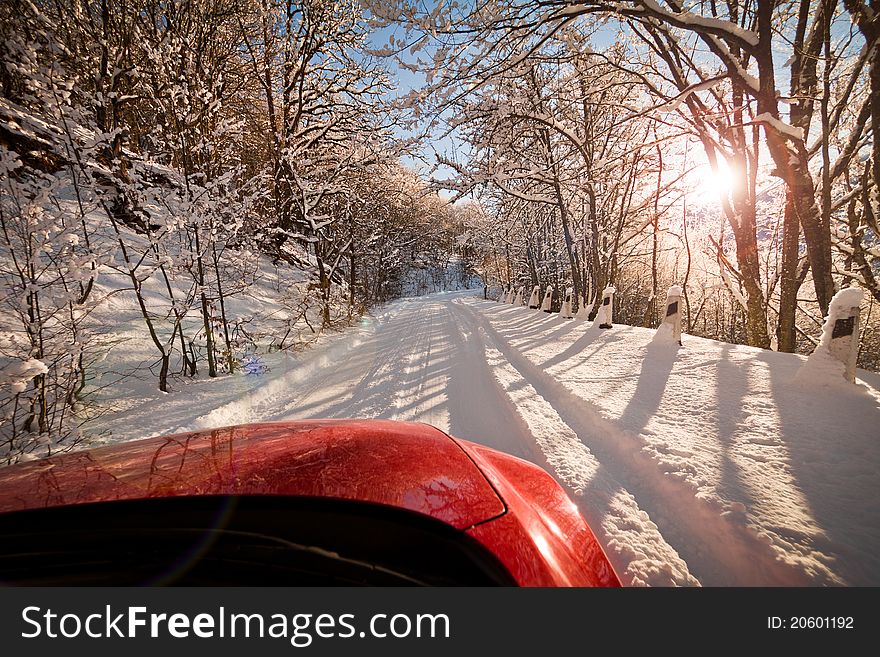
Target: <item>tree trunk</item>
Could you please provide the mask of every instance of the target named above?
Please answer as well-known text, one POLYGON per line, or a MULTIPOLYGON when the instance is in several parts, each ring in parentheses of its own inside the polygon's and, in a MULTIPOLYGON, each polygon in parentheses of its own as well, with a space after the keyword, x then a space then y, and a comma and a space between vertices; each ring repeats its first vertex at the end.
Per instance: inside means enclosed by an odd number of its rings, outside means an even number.
POLYGON ((325 329, 331 325, 330 305, 330 282, 323 260, 322 254, 317 241, 315 244, 315 252, 319 275, 320 296, 322 305, 322 325, 325 329))
POLYGON ((212 255, 214 268, 216 276, 218 299, 224 336, 225 349, 228 372, 232 373, 235 368, 235 361, 230 337, 225 305, 225 296, 221 279, 220 266, 220 258, 216 248, 216 242, 212 242, 212 255))
MULTIPOLYGON (((768 149, 776 167, 776 172, 785 182, 791 193, 793 207, 803 230, 817 298, 822 314, 827 315, 829 304, 835 290, 832 271, 830 227, 817 206, 812 176, 809 170, 808 156, 803 140, 782 132, 770 122, 764 122, 764 128, 768 149)), ((758 114, 767 114, 778 120, 780 115, 776 95, 774 61, 771 47, 773 34, 772 27, 773 3, 758 3, 757 14, 759 43, 754 55, 758 66, 760 87, 756 97, 758 114)))
POLYGON ((755 198, 759 137, 757 129, 752 133, 752 149, 748 146, 745 130, 742 126, 742 109, 744 98, 743 89, 734 82, 733 91, 734 121, 738 126, 731 130, 731 142, 733 157, 729 163, 734 173, 734 180, 740 181, 731 191, 732 208, 728 208, 728 219, 733 230, 736 247, 736 257, 742 284, 746 294, 746 313, 745 322, 747 344, 766 349, 770 346, 767 324, 766 306, 761 281, 761 273, 758 249, 755 198))
POLYGON ((194 230, 196 255, 197 273, 197 279, 200 290, 200 299, 203 322, 206 338, 206 345, 209 374, 212 378, 217 376, 215 345, 213 330, 210 319, 209 303, 205 291, 205 279, 203 258, 200 243, 199 227, 195 225, 194 230))
POLYGON ((797 295, 800 284, 797 274, 797 269, 799 258, 800 231, 791 191, 787 189, 781 242, 780 289, 779 311, 777 329, 777 347, 780 352, 793 353, 796 346, 795 316, 797 305, 797 295))
MULTIPOLYGON (((798 100, 790 105, 790 121, 792 125, 802 130, 805 138, 809 133, 817 82, 816 74, 820 42, 816 36, 820 32, 815 29, 808 42, 806 37, 811 5, 811 0, 801 0, 799 10, 790 69, 790 97, 798 100)), ((781 241, 780 290, 779 314, 777 328, 777 347, 779 351, 792 353, 796 346, 795 314, 797 307, 797 294, 801 283, 797 274, 799 260, 800 228, 794 196, 791 188, 787 188, 781 241)), ((818 8, 821 15, 824 10, 824 0, 818 8)), ((818 15, 815 20, 822 20, 818 15)))

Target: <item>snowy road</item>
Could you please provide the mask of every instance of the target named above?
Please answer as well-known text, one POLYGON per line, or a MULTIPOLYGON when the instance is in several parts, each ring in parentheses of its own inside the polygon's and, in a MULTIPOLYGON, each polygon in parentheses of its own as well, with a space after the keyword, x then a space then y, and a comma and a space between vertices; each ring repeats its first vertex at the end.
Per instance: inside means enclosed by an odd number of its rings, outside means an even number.
POLYGON ((480 300, 468 293, 448 293, 395 302, 353 330, 316 349, 274 363, 266 377, 241 377, 189 386, 181 401, 162 399, 162 422, 152 420, 158 407, 148 401, 127 413, 144 436, 144 424, 153 422, 151 434, 261 420, 366 417, 427 422, 457 436, 489 445, 543 465, 567 488, 598 535, 626 584, 669 585, 880 584, 880 560, 873 549, 880 544, 880 504, 876 500, 880 455, 876 439, 867 436, 880 421, 880 379, 867 373, 856 394, 845 390, 830 409, 810 402, 809 392, 788 385, 800 358, 688 337, 682 350, 651 343, 652 332, 623 326, 603 332, 586 323, 480 300), (823 449, 822 442, 830 431, 838 434, 836 450, 823 449))

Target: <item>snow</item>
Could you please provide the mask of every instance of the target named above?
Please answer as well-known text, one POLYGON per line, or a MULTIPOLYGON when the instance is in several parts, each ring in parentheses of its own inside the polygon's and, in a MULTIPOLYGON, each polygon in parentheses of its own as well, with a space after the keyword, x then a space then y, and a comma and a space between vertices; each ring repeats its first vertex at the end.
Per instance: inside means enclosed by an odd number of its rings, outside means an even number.
POLYGON ((418 296, 446 290, 472 289, 480 287, 480 281, 474 276, 468 273, 466 264, 457 256, 452 256, 444 266, 419 261, 404 272, 401 280, 402 292, 401 296, 418 296))
POLYGON ((681 286, 677 285, 671 285, 667 291, 666 302, 664 308, 664 319, 656 330, 652 340, 652 344, 660 345, 664 344, 669 345, 680 346, 680 334, 681 330, 680 309, 670 315, 665 314, 672 299, 676 299, 679 304, 683 290, 681 286))
POLYGON ((829 313, 822 327, 822 331, 820 339, 820 346, 829 347, 832 338, 832 334, 835 322, 842 316, 848 313, 851 309, 859 306, 864 296, 862 290, 854 287, 839 290, 832 299, 829 305, 829 313))
POLYGON ((782 134, 792 139, 800 141, 804 141, 804 134, 801 128, 792 126, 775 117, 770 114, 765 112, 758 115, 754 118, 754 123, 766 123, 782 134))
POLYGON ((687 336, 683 347, 652 344, 653 330, 618 325, 607 331, 594 330, 589 322, 568 322, 556 314, 534 314, 524 308, 485 301, 464 290, 405 299, 389 304, 348 332, 323 336, 313 348, 299 353, 278 352, 262 356, 266 370, 189 383, 168 395, 145 391, 123 410, 98 418, 86 430, 111 432, 106 439, 115 441, 241 422, 326 417, 373 417, 427 422, 453 434, 532 460, 550 471, 571 494, 597 535, 626 585, 880 585, 880 500, 876 494, 880 477, 880 376, 859 370, 856 385, 812 391, 791 384, 805 358, 687 336))
POLYGON ((541 306, 541 310, 548 313, 551 312, 552 296, 553 291, 552 287, 548 287, 544 296, 543 302, 541 306))
POLYGON ((617 289, 612 285, 608 285, 603 291, 603 298, 602 303, 596 316, 593 323, 600 328, 610 328, 613 320, 613 296, 617 289))
POLYGON ((535 285, 530 296, 528 304, 529 308, 535 309, 538 308, 540 296, 540 286, 535 285))
POLYGON ((701 91, 710 90, 717 86, 722 82, 723 78, 717 78, 693 85, 685 89, 678 95, 660 106, 668 112, 672 112, 677 111, 681 104, 686 101, 691 94, 701 91))
POLYGON ((48 367, 39 359, 30 358, 24 361, 18 360, 7 361, 5 365, 0 366, 0 385, 8 386, 10 392, 14 394, 19 393, 25 390, 28 383, 35 377, 39 375, 48 373, 48 367))
POLYGON ((843 289, 836 293, 829 305, 829 313, 823 324, 819 343, 813 352, 797 373, 795 380, 796 384, 803 387, 815 386, 826 387, 838 387, 853 393, 858 393, 858 389, 853 390, 851 384, 846 378, 846 364, 832 354, 832 338, 834 327, 838 319, 849 316, 851 309, 858 307, 863 298, 862 289, 852 287, 843 289))
POLYGON ((745 29, 730 21, 704 16, 685 11, 681 12, 674 12, 665 10, 654 0, 641 0, 641 3, 655 14, 668 19, 672 19, 673 24, 678 24, 695 28, 706 28, 723 33, 728 37, 740 40, 754 47, 759 45, 759 36, 755 32, 745 29))
POLYGON ((670 323, 663 321, 657 328, 652 339, 652 344, 661 344, 673 346, 678 349, 678 343, 674 336, 673 327, 670 323))
POLYGON ((583 297, 579 297, 579 308, 575 316, 578 319, 587 319, 589 315, 593 308, 594 302, 586 303, 583 297))
POLYGON ((798 372, 793 383, 801 387, 808 388, 812 386, 821 387, 836 387, 844 389, 850 385, 845 378, 845 364, 832 356, 827 347, 820 344, 809 357, 798 372))
POLYGON ((563 303, 560 311, 560 315, 564 318, 569 319, 573 318, 572 305, 573 292, 573 288, 569 287, 566 291, 563 303))

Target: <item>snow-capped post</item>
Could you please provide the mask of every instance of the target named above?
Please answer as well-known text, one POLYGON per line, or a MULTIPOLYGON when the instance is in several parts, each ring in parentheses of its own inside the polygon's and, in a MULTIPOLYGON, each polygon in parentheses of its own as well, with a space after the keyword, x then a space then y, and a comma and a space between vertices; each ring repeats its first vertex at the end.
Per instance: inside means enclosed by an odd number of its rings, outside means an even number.
POLYGON ((541 306, 541 310, 546 313, 550 313, 551 311, 552 300, 553 290, 552 286, 548 286, 547 290, 544 296, 543 302, 541 306))
POLYGON ((842 309, 842 313, 834 320, 829 348, 830 354, 845 365, 844 377, 854 384, 859 345, 860 304, 862 296, 861 290, 857 290, 859 298, 853 300, 856 305, 848 305, 842 309))
POLYGON ((531 309, 538 309, 540 302, 540 285, 535 285, 533 289, 527 306, 531 309))
POLYGON ((842 375, 845 380, 855 384, 856 365, 859 347, 860 306, 863 296, 862 290, 858 288, 846 288, 841 290, 832 298, 829 308, 829 313, 824 322, 819 344, 798 372, 797 378, 823 378, 826 374, 835 375, 842 375))
POLYGON ((599 310, 602 320, 598 328, 607 329, 612 328, 613 300, 613 296, 616 292, 616 288, 610 284, 603 291, 603 296, 602 305, 599 310))
POLYGON ((681 346, 681 302, 682 288, 678 285, 672 285, 667 292, 665 317, 657 331, 657 336, 667 336, 672 341, 681 346))
POLYGON ((525 291, 525 287, 521 286, 518 290, 514 303, 515 306, 520 306, 524 304, 524 299, 523 299, 525 291))
POLYGON ((572 306, 572 302, 573 290, 570 286, 566 291, 563 304, 560 312, 562 317, 568 319, 573 318, 572 306))

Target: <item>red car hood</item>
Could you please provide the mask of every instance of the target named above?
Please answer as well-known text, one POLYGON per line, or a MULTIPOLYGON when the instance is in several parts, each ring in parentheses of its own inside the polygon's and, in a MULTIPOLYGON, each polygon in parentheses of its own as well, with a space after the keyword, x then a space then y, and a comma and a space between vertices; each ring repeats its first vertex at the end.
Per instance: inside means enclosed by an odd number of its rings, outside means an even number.
POLYGON ((195 495, 256 494, 330 497, 383 504, 423 513, 462 530, 505 513, 504 504, 481 471, 458 444, 442 432, 427 425, 372 420, 350 421, 325 420, 255 424, 159 437, 68 454, 0 469, 0 511, 114 500, 195 495))

